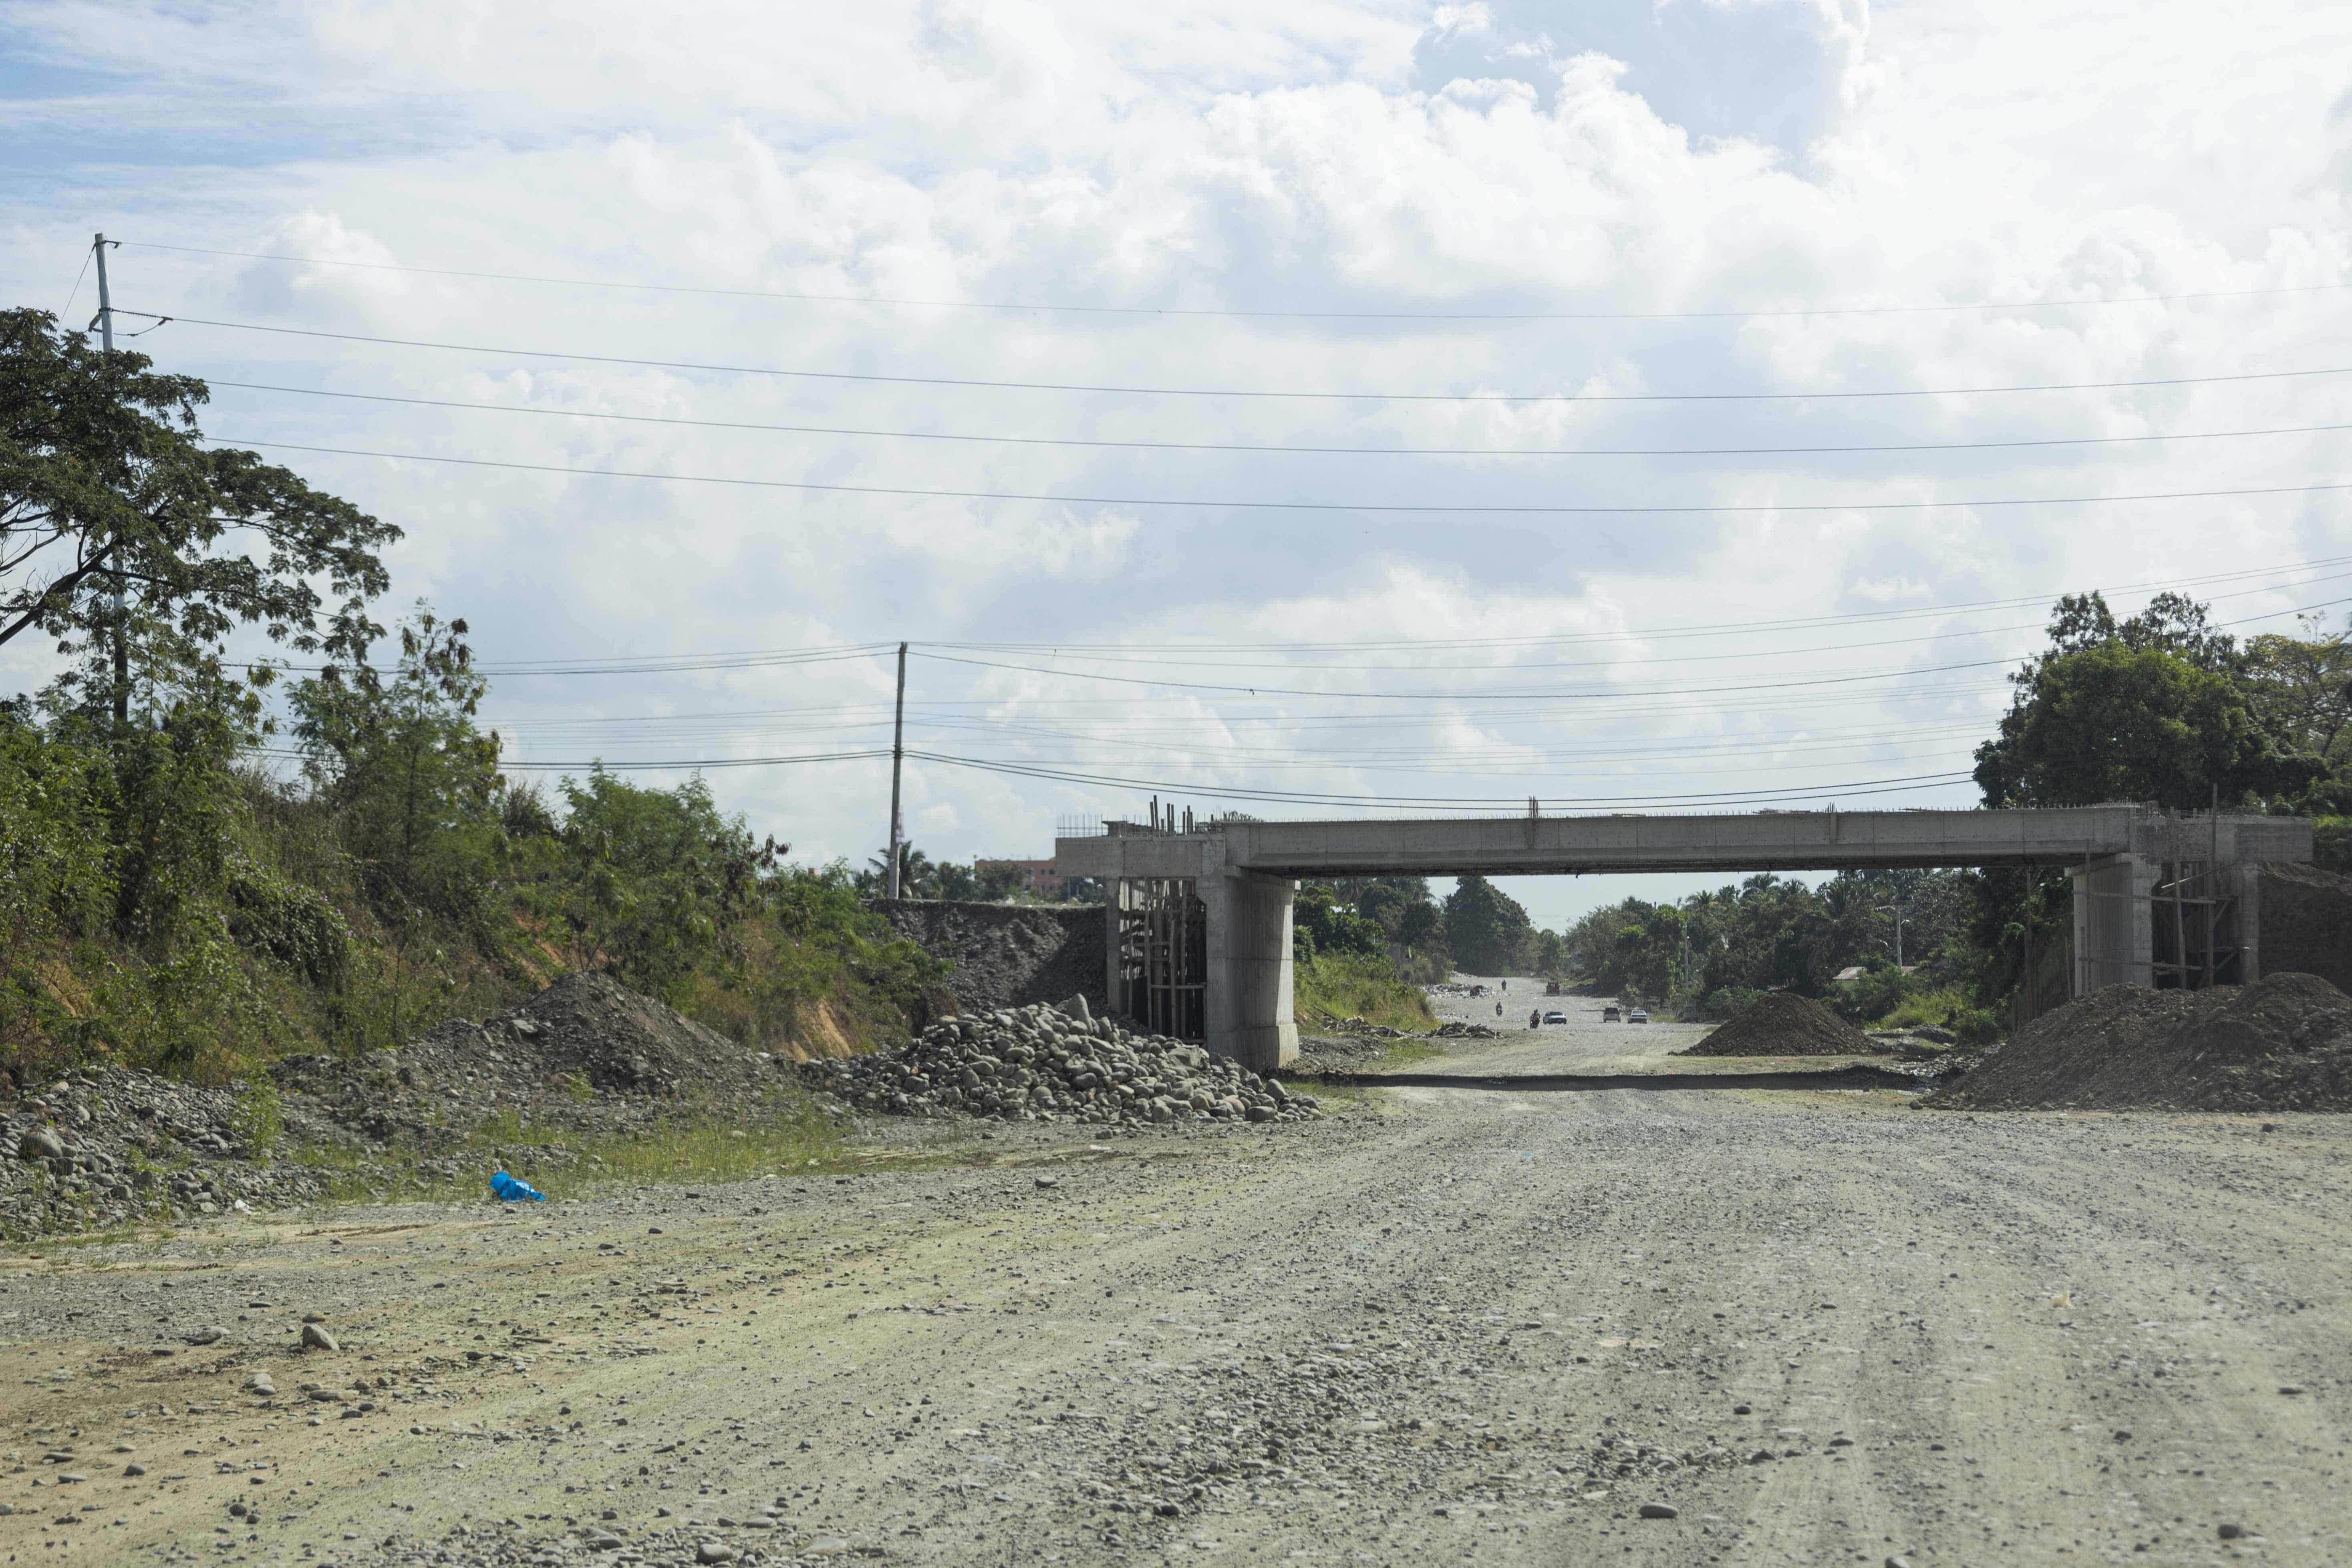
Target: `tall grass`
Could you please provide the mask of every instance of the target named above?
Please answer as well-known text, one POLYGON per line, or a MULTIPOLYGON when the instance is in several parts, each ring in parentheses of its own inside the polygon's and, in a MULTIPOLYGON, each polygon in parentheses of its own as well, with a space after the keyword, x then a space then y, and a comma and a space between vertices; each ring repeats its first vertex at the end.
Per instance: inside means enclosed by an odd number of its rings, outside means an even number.
POLYGON ((1294 970, 1294 1006, 1302 1022, 1311 1023, 1320 1015, 1335 1019, 1360 1017, 1370 1023, 1404 1029, 1427 1029, 1436 1021, 1422 989, 1398 977, 1386 959, 1348 954, 1319 954, 1294 970))

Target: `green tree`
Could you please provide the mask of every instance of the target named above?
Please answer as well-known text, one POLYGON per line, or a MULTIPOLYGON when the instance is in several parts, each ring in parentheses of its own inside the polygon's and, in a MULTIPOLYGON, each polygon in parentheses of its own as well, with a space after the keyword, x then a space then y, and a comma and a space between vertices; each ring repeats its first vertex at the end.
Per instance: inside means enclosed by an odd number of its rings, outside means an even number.
POLYGON ((488 683, 474 668, 464 619, 444 622, 421 605, 399 632, 401 654, 389 679, 368 661, 370 628, 341 616, 336 643, 344 655, 289 691, 294 733, 303 750, 305 773, 317 795, 343 818, 343 835, 372 896, 457 915, 472 911, 491 890, 507 848, 498 735, 478 730, 474 720, 488 683))
POLYGON ((2203 607, 2175 595, 2159 595, 2143 614, 2117 623, 2099 595, 2062 598, 2050 623, 2051 647, 2011 678, 2016 693, 1996 737, 1978 747, 1975 777, 1988 806, 2075 805, 2118 800, 2148 801, 2179 808, 2202 807, 2218 794, 2226 805, 2292 793, 2309 782, 2321 769, 2258 710, 2246 679, 2249 659, 2231 638, 2209 627, 2203 607))
POLYGON ((2118 641, 2057 655, 2042 661, 2001 724, 2000 735, 1979 748, 1976 778, 1988 806, 2090 805, 2105 801, 2147 801, 2183 809, 2205 806, 2217 792, 2226 805, 2294 791, 2319 772, 2313 760, 2286 752, 2253 710, 2245 690, 2231 678, 2156 647, 2129 648, 2118 641))
POLYGON ((769 896, 762 880, 790 847, 755 840, 741 818, 721 816, 704 780, 698 777, 667 791, 632 785, 599 767, 583 782, 565 777, 561 786, 567 806, 562 837, 582 868, 568 912, 589 956, 598 956, 626 984, 655 995, 672 996, 705 964, 740 958, 742 948, 735 928, 769 896))
POLYGON ((1526 970, 1535 931, 1524 908, 1483 877, 1474 875, 1458 878, 1456 888, 1444 900, 1444 932, 1446 943, 1456 962, 1468 973, 1498 976, 1526 970))
POLYGON ((1340 903, 1330 885, 1310 882, 1300 888, 1293 905, 1294 950, 1299 932, 1307 935, 1309 953, 1356 956, 1386 960, 1388 937, 1379 925, 1340 903))
POLYGON ((388 585, 377 552, 400 531, 247 452, 205 446, 194 413, 209 394, 199 379, 154 374, 143 354, 98 350, 84 334, 59 330, 47 311, 0 311, 0 646, 31 630, 51 635, 83 665, 74 677, 90 702, 127 724, 142 654, 163 681, 239 625, 259 625, 270 638, 306 652, 320 648, 320 580, 352 610, 388 585))

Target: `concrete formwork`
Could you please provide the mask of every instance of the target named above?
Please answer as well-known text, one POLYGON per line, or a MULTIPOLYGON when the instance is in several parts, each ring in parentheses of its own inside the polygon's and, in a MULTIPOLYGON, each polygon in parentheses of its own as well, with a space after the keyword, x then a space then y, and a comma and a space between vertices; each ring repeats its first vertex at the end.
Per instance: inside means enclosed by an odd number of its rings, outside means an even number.
POLYGON ((1117 965, 1118 884, 1129 879, 1189 879, 1206 910, 1208 963, 1202 1015, 1206 1045, 1258 1069, 1283 1065, 1295 1057, 1290 937, 1292 898, 1300 877, 1861 869, 2004 866, 2064 866, 2075 880, 2075 994, 2114 983, 2154 984, 2154 896, 2160 868, 2195 859, 2214 900, 2230 901, 2231 952, 2245 981, 2260 975, 2249 905, 2259 863, 2310 861, 2313 826, 2307 819, 2242 816, 2175 817, 2139 805, 2017 811, 1767 812, 1747 815, 1402 820, 1277 823, 1226 820, 1185 832, 1112 822, 1101 836, 1058 838, 1054 861, 1065 875, 1101 877, 1111 888, 1112 963, 1117 965))

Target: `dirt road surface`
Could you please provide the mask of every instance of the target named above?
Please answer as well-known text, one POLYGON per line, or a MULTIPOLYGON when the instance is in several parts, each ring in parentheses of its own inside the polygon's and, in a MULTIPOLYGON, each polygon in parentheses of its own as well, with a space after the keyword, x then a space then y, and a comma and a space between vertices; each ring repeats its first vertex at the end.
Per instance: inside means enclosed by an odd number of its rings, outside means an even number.
MULTIPOLYGON (((161 1237, 17 1256, 0 1265, 0 1554, 13 1563, 513 1563, 740 1562, 1784 1564, 2352 1562, 2347 1462, 2352 1147, 2343 1118, 1919 1113, 1899 1091, 1485 1090, 1433 1086, 1335 1095, 1324 1123, 1097 1137, 1023 1127, 913 1167, 803 1173, 711 1190, 655 1188, 528 1209, 356 1207, 299 1219, 229 1217, 161 1237), (341 1348, 297 1350, 306 1313, 341 1348)), ((1527 1039, 1474 1042, 1415 1071, 1572 1070, 1686 1042, 1655 1025, 1643 1050, 1596 1019, 1527 1039)))

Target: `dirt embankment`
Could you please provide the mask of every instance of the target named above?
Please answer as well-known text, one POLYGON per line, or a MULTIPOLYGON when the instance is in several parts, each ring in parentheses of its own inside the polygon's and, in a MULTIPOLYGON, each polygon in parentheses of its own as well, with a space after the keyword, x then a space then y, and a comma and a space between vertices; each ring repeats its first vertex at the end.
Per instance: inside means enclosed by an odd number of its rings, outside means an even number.
POLYGON ((2324 979, 2303 973, 2270 973, 2252 986, 2185 992, 2113 985, 2036 1019, 1961 1079, 1916 1103, 1925 1108, 1967 1110, 2103 1109, 2260 1111, 2352 1110, 2352 998, 2324 979))
MULTIPOLYGON (((747 1049, 601 973, 572 973, 510 1012, 482 1022, 446 1020, 403 1047, 348 1058, 310 1054, 280 1059, 265 1079, 213 1089, 114 1067, 83 1068, 26 1090, 0 1122, 0 1237, 26 1237, 207 1215, 236 1207, 274 1208, 316 1202, 327 1190, 320 1173, 286 1157, 292 1144, 343 1150, 351 1174, 380 1184, 457 1174, 457 1156, 492 1119, 512 1116, 516 1125, 587 1134, 641 1131, 679 1112, 721 1112, 739 1122, 787 1105, 786 1063, 747 1049)), ((536 1142, 511 1152, 526 1175, 573 1163, 577 1152, 536 1142)))
POLYGON ((884 916, 899 934, 955 966, 946 984, 964 1014, 1060 1002, 1073 995, 1084 995, 1097 1013, 1105 1008, 1107 996, 1105 912, 1099 906, 1039 906, 939 900, 874 900, 869 906, 884 916))
POLYGON ((1750 1004, 1697 1044, 1674 1055, 1695 1057, 1766 1057, 1869 1055, 1874 1048, 1866 1035, 1816 1001, 1788 993, 1769 993, 1750 1004))
POLYGON ((782 1077, 769 1055, 753 1052, 601 973, 579 973, 565 976, 518 1008, 478 1024, 461 1019, 445 1021, 400 1049, 351 1058, 312 1055, 284 1058, 271 1071, 294 1106, 357 1142, 400 1142, 427 1151, 452 1144, 481 1119, 511 1110, 534 1124, 590 1132, 626 1130, 677 1108, 702 1105, 751 1106, 782 1077))
POLYGON ((2352 993, 2352 878, 2309 864, 2264 865, 2259 875, 2261 968, 2265 973, 2301 973, 2314 974, 2346 992, 2352 993))

